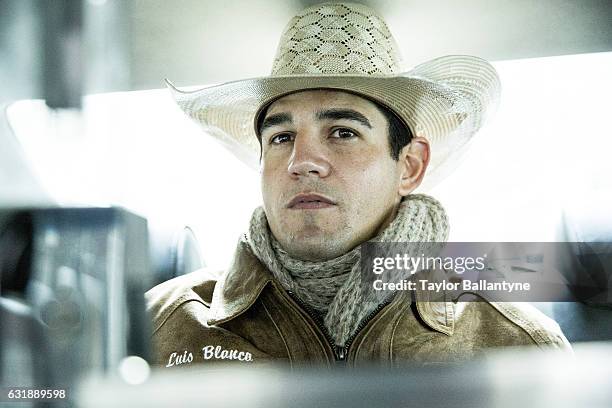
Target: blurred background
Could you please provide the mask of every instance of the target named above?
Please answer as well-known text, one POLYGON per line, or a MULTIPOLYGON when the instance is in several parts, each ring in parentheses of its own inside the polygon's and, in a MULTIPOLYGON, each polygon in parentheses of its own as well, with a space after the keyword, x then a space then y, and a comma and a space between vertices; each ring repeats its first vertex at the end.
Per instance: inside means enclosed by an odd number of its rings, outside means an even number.
MULTIPOLYGON (((64 204, 104 203, 124 206, 145 216, 159 228, 177 224, 190 225, 198 238, 208 266, 224 267, 254 207, 260 203, 258 174, 250 171, 183 117, 162 85, 166 77, 179 86, 195 88, 225 81, 268 75, 283 27, 294 13, 315 1, 244 1, 78 0, 2 0, 0 53, 1 102, 7 107, 5 128, 0 137, 0 205, 51 202, 64 204)), ((403 52, 406 68, 438 56, 449 54, 473 54, 493 61, 502 78, 503 96, 497 117, 474 139, 474 147, 459 170, 433 192, 450 211, 452 240, 538 241, 552 239, 562 208, 582 206, 584 201, 611 199, 605 174, 612 170, 607 156, 612 128, 607 120, 607 96, 612 90, 612 7, 607 0, 564 1, 413 1, 365 1, 385 16, 403 52)))
MULTIPOLYGON (((156 283, 205 265, 214 268, 227 267, 239 235, 244 232, 253 209, 260 203, 259 175, 242 164, 183 115, 162 83, 167 77, 178 86, 193 89, 231 80, 268 75, 282 29, 296 12, 319 1, 95 0, 0 0, 0 245, 1 306, 11 315, 0 315, 1 334, 22 326, 24 338, 35 339, 41 315, 46 325, 58 324, 49 343, 23 342, 2 338, 2 348, 28 357, 27 361, 6 360, 11 352, 0 353, 4 368, 31 367, 19 375, 31 379, 39 363, 28 350, 48 350, 52 358, 63 359, 67 350, 80 350, 73 360, 56 365, 54 376, 69 371, 72 379, 92 367, 122 371, 125 381, 142 382, 149 367, 130 357, 147 358, 147 341, 134 340, 146 330, 146 319, 140 312, 139 294, 156 283), (10 292, 19 294, 19 305, 8 299, 10 292)), ((463 0, 361 1, 384 15, 403 53, 406 69, 432 58, 449 54, 472 54, 492 61, 502 80, 502 100, 495 118, 477 135, 459 170, 430 192, 449 210, 452 241, 609 241, 612 236, 611 125, 608 119, 612 84, 612 3, 608 0, 463 0)), ((612 339, 610 312, 569 305, 543 305, 543 309, 559 321, 572 342, 612 339)), ((601 272, 610 283, 612 272, 609 266, 601 272)))

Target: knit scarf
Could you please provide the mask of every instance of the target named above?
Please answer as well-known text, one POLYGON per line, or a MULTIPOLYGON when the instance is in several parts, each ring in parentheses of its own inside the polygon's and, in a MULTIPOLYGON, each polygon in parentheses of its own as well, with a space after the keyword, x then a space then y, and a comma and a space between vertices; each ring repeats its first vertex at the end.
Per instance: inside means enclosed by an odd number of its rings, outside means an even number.
MULTIPOLYGON (((263 208, 259 207, 254 212, 251 219, 247 240, 254 255, 268 268, 284 289, 291 291, 302 301, 321 314, 325 327, 336 345, 343 346, 357 330, 360 322, 377 308, 382 301, 371 291, 363 291, 361 287, 362 279, 360 268, 360 246, 334 259, 314 262, 292 258, 280 245, 271 233, 263 208)), ((440 203, 432 197, 420 194, 406 196, 400 204, 396 217, 386 228, 370 241, 375 242, 409 242, 414 243, 445 242, 448 236, 449 226, 446 212, 440 203)), ((407 276, 392 276, 391 281, 399 281, 407 276)))

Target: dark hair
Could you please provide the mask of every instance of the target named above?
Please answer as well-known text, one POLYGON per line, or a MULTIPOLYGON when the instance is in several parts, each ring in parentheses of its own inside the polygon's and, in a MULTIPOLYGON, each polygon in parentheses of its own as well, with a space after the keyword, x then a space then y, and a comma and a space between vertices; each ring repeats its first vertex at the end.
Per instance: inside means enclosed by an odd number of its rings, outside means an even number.
MULTIPOLYGON (((394 112, 377 102, 369 99, 372 102, 386 119, 388 124, 388 136, 391 155, 392 158, 397 161, 402 148, 409 144, 413 138, 413 134, 410 129, 394 112)), ((260 146, 260 161, 261 159, 262 151, 261 130, 261 126, 269 106, 268 104, 261 112, 258 118, 257 129, 257 136, 260 146)))
POLYGON ((410 129, 394 112, 374 101, 373 102, 386 119, 388 123, 388 132, 389 144, 392 158, 397 161, 402 148, 409 144, 413 137, 413 135, 410 129))

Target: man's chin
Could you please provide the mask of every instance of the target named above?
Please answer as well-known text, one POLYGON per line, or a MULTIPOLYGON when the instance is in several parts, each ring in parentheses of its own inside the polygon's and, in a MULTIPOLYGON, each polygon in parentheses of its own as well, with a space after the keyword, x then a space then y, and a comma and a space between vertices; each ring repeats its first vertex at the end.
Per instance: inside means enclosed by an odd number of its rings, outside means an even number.
POLYGON ((317 261, 334 258, 341 255, 346 248, 343 244, 346 240, 346 230, 339 221, 337 213, 335 217, 312 211, 318 216, 302 216, 296 217, 297 214, 285 214, 289 216, 284 219, 278 230, 273 229, 273 233, 278 241, 288 254, 297 259, 313 261, 317 261))
POLYGON ((311 236, 294 236, 286 242, 280 244, 287 253, 294 258, 307 261, 321 261, 335 258, 343 254, 343 250, 336 239, 330 237, 318 236, 315 237, 311 236))

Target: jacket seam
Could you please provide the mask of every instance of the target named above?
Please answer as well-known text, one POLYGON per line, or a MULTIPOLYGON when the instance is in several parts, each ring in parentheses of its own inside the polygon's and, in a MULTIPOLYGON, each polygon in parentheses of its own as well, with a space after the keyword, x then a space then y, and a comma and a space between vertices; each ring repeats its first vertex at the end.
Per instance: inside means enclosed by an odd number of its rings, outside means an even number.
POLYGON ((190 297, 189 295, 185 295, 178 298, 173 304, 174 307, 170 308, 163 313, 160 317, 161 322, 157 324, 151 335, 152 336, 161 329, 161 328, 171 316, 173 314, 177 311, 179 307, 191 301, 199 303, 207 307, 207 306, 203 301, 196 298, 190 297))
POLYGON ((423 293, 419 290, 415 290, 415 302, 417 311, 421 319, 427 326, 436 331, 444 334, 450 337, 454 332, 454 326, 455 328, 454 320, 451 328, 446 324, 441 323, 436 320, 436 318, 431 316, 433 313, 431 303, 444 303, 444 314, 445 322, 448 323, 449 319, 449 301, 442 301, 444 302, 425 300, 423 293))
POLYGON ((394 322, 392 331, 391 335, 389 353, 389 358, 392 365, 393 363, 393 346, 395 338, 395 334, 398 326, 401 321, 405 316, 404 312, 406 308, 410 306, 410 303, 409 303, 401 309, 395 322, 394 322))
MULTIPOLYGON (((234 319, 244 313, 254 305, 261 296, 263 291, 266 286, 272 280, 267 280, 257 289, 255 294, 248 304, 241 306, 238 311, 223 318, 217 318, 215 312, 213 317, 207 319, 208 324, 216 325, 221 324, 234 319)), ((212 301, 211 303, 211 307, 208 308, 212 310, 212 301)), ((224 289, 222 285, 220 290, 224 289)))
POLYGON ((361 340, 356 349, 354 355, 354 360, 352 366, 356 367, 357 356, 358 356, 362 346, 365 340, 374 327, 384 316, 388 314, 393 307, 389 303, 377 317, 369 322, 368 325, 367 331, 364 331, 361 340))
POLYGON ((541 331, 538 327, 534 326, 531 322, 527 321, 520 317, 517 313, 501 304, 494 302, 489 303, 497 310, 504 315, 505 315, 500 309, 504 311, 514 318, 509 320, 513 322, 517 326, 527 333, 534 343, 539 346, 543 344, 547 345, 551 345, 556 344, 543 336, 542 337, 541 331), (517 323, 514 319, 519 320, 517 323))
POLYGON ((446 320, 448 324, 450 327, 448 335, 450 336, 454 334, 455 328, 455 313, 454 307, 452 302, 446 301, 445 304, 446 320))
POLYGON ((291 352, 283 335, 280 329, 272 317, 265 303, 262 298, 261 303, 263 307, 264 310, 272 322, 274 326, 282 340, 287 352, 288 357, 289 359, 290 367, 293 368, 293 358, 291 352))
MULTIPOLYGON (((313 337, 315 338, 323 351, 323 353, 326 357, 328 366, 331 366, 333 362, 329 358, 326 351, 326 346, 321 340, 317 334, 313 325, 308 322, 308 319, 313 320, 312 317, 308 316, 306 312, 301 309, 293 300, 291 300, 283 289, 278 288, 276 284, 272 281, 272 286, 276 291, 280 293, 280 298, 285 300, 289 308, 293 310, 298 316, 300 316, 313 337)), ((329 345, 330 348, 333 345, 329 345)))

